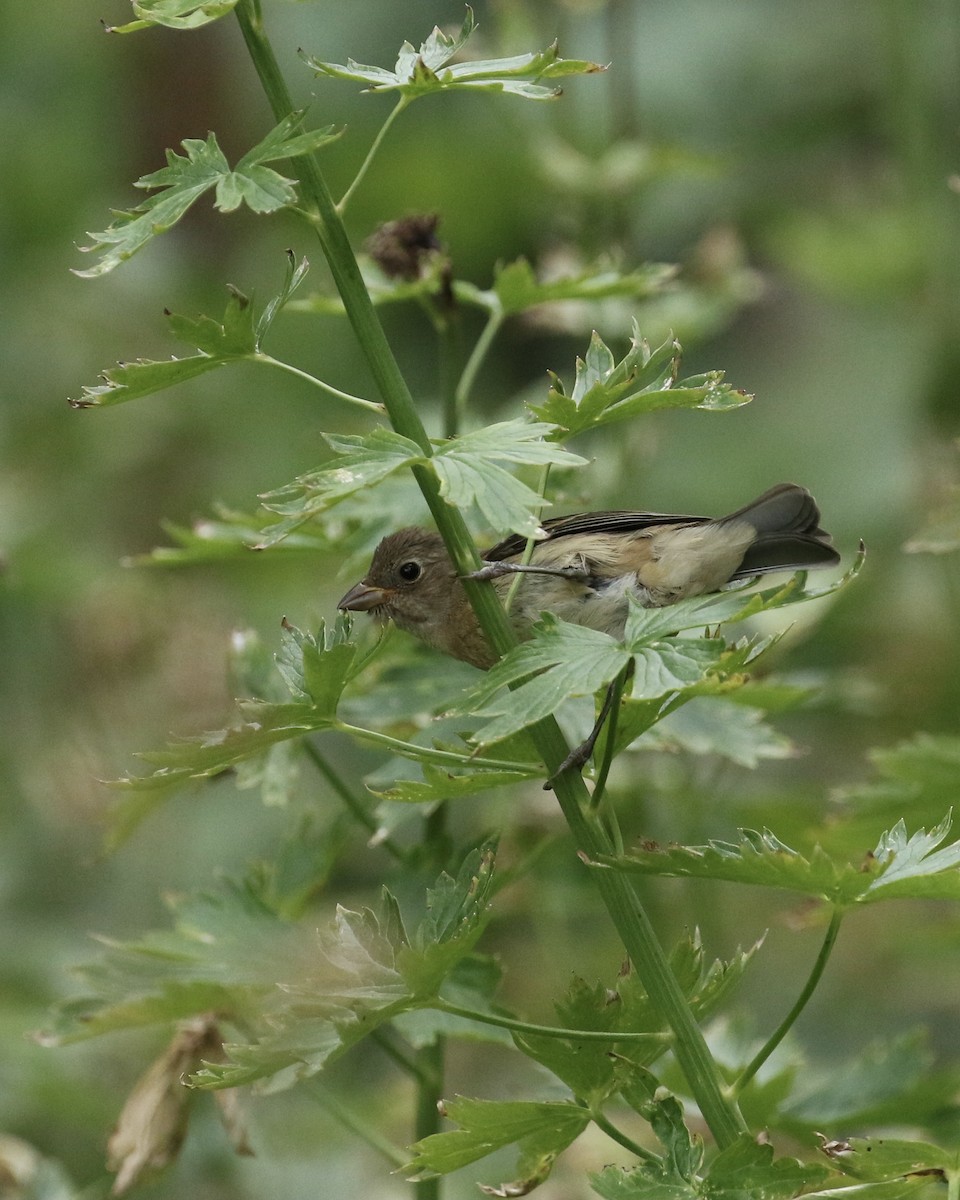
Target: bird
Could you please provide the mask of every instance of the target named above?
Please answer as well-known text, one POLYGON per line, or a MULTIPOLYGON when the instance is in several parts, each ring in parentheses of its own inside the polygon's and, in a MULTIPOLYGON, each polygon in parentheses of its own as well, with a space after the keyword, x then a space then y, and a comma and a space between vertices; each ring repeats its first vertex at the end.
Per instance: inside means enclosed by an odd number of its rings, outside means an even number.
MULTIPOLYGON (((683 599, 720 590, 728 583, 773 572, 834 566, 841 560, 827 532, 820 528, 820 511, 810 492, 797 484, 783 483, 771 488, 751 502, 722 518, 622 510, 581 513, 547 519, 527 561, 523 561, 528 539, 515 533, 482 554, 483 566, 468 578, 491 581, 503 601, 510 592, 509 618, 518 637, 523 641, 543 612, 622 639, 631 599, 643 607, 661 608, 683 599)), ((438 533, 409 526, 385 537, 375 549, 368 573, 339 600, 340 611, 367 612, 410 633, 433 648, 485 670, 499 658, 483 634, 456 569, 438 533)))

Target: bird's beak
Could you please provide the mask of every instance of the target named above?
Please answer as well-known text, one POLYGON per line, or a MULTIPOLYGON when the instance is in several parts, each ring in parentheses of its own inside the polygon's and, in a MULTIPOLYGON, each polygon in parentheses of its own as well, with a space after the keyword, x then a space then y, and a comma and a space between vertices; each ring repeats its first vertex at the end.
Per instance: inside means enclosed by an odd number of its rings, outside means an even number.
POLYGON ((337 606, 339 610, 355 612, 366 612, 382 607, 388 603, 394 594, 392 589, 375 587, 362 581, 355 585, 342 597, 337 606))

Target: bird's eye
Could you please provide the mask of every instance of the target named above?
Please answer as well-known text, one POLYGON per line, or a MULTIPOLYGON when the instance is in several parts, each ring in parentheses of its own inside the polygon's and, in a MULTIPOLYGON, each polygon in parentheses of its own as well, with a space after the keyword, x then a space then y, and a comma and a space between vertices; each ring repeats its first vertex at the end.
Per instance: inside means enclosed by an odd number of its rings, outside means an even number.
POLYGON ((403 562, 398 571, 400 578, 407 582, 414 582, 420 577, 422 570, 420 563, 414 560, 403 562))

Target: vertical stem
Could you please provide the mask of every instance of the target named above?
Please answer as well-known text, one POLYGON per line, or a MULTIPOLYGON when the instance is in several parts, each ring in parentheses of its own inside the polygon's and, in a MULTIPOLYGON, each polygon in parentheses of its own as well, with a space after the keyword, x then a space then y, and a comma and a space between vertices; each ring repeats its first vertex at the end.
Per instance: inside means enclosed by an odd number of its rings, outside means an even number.
MULTIPOLYGON (((720 1074, 651 925, 625 875, 601 869, 595 873, 599 891, 653 1005, 675 1034, 674 1053, 719 1147, 731 1145, 746 1127, 733 1099, 724 1092, 720 1074)), ((292 163, 301 183, 301 198, 312 221, 357 339, 381 392, 393 428, 431 454, 430 442, 363 282, 344 227, 314 156, 301 156, 292 163)), ((278 121, 294 108, 273 51, 265 35, 256 0, 239 0, 235 12, 253 63, 278 121)), ((413 471, 459 575, 479 569, 479 558, 460 513, 443 501, 435 474, 425 466, 413 471)), ((553 786, 578 851, 588 859, 613 848, 597 818, 588 820, 589 795, 580 774, 569 771, 558 778, 553 786)), ((464 588, 491 645, 501 655, 517 642, 492 586, 465 579, 464 588)), ((548 772, 555 773, 570 751, 555 720, 549 717, 529 729, 548 772)))
MULTIPOLYGON (((438 1035, 436 1041, 423 1047, 418 1053, 418 1061, 423 1068, 425 1077, 418 1085, 415 1119, 415 1140, 419 1141, 428 1136, 440 1132, 442 1120, 438 1106, 442 1098, 442 1083, 444 1075, 445 1039, 438 1035)), ((417 1200, 439 1200, 442 1178, 436 1177, 416 1181, 414 1189, 417 1200)))

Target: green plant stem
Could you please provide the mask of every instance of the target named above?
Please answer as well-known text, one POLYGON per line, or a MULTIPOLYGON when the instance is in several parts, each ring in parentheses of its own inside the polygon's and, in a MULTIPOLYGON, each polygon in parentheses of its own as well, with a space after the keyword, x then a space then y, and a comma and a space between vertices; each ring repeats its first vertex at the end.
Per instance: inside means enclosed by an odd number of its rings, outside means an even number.
POLYGON ((808 1002, 819 982, 835 944, 844 913, 841 908, 834 908, 822 945, 806 982, 797 1000, 784 1019, 731 1086, 732 1095, 738 1096, 767 1060, 796 1021, 808 1002))
POLYGON ((493 759, 437 749, 408 742, 374 730, 370 730, 337 720, 334 727, 339 731, 380 746, 402 756, 446 766, 473 767, 517 773, 530 777, 541 772, 531 769, 531 763, 493 759))
POLYGON ((660 1161, 659 1156, 636 1142, 609 1121, 602 1113, 591 1111, 592 1122, 612 1139, 638 1158, 649 1163, 656 1163, 660 1161))
POLYGON ((504 317, 499 306, 490 310, 487 322, 478 338, 464 367, 454 394, 454 403, 459 420, 462 416, 480 368, 502 324, 504 317))
POLYGON ((373 401, 345 392, 299 368, 262 352, 258 352, 251 357, 251 361, 280 369, 305 381, 329 395, 349 404, 367 409, 382 415, 385 411, 383 404, 373 401))
POLYGON ((409 1161, 409 1156, 400 1148, 385 1138, 362 1117, 347 1106, 329 1091, 315 1081, 308 1081, 302 1086, 316 1100, 341 1124, 359 1137, 396 1167, 401 1167, 409 1161))
MULTIPOLYGON (((355 820, 373 835, 378 833, 380 826, 361 801, 352 791, 317 748, 315 744, 308 739, 304 739, 303 743, 306 754, 336 793, 355 820)), ((396 861, 407 862, 409 857, 405 850, 387 836, 377 841, 396 861)))
POLYGON ((370 147, 370 148, 354 179, 335 207, 338 214, 342 217, 348 205, 350 200, 367 173, 381 145, 393 123, 410 102, 410 98, 406 96, 401 96, 381 127, 370 147))
MULTIPOLYGON (((721 1149, 731 1144, 746 1127, 733 1098, 724 1093, 720 1074, 648 918, 625 875, 611 871, 596 872, 597 887, 653 1005, 675 1034, 674 1052, 713 1135, 721 1149)), ((301 184, 301 193, 353 329, 382 396, 394 431, 415 441, 429 458, 433 450, 367 291, 343 225, 314 155, 300 156, 291 164, 301 184)), ((257 0, 240 0, 234 11, 250 55, 276 120, 288 115, 294 107, 263 26, 257 0)), ((436 477, 427 465, 411 468, 447 547, 458 576, 479 569, 480 560, 461 514, 442 499, 436 477)), ((611 850, 610 840, 597 820, 588 820, 589 796, 579 772, 568 771, 554 781, 553 788, 573 836, 576 850, 588 859, 611 850)), ((466 578, 463 587, 493 650, 501 655, 516 645, 516 637, 491 585, 466 578)), ((535 723, 529 730, 549 774, 555 773, 570 751, 554 718, 535 723)), ((496 330, 489 325, 484 333, 487 343, 496 330)))
POLYGON ((474 1010, 439 999, 429 1005, 435 1010, 531 1036, 552 1037, 576 1041, 613 1042, 633 1042, 665 1044, 671 1041, 670 1035, 658 1032, 640 1032, 584 1030, 542 1025, 489 1013, 474 1010))
MULTIPOLYGON (((418 1061, 425 1067, 425 1078, 418 1084, 414 1128, 416 1142, 441 1131, 442 1119, 439 1106, 441 1101, 444 1073, 445 1039, 439 1035, 434 1042, 422 1047, 417 1054, 418 1061)), ((418 1200, 439 1200, 442 1179, 438 1176, 417 1180, 414 1184, 414 1191, 418 1200)))
POLYGON ((382 1026, 372 1030, 368 1035, 403 1071, 414 1079, 419 1086, 435 1085, 436 1081, 424 1064, 418 1060, 416 1053, 405 1043, 405 1049, 398 1045, 389 1027, 382 1026))

